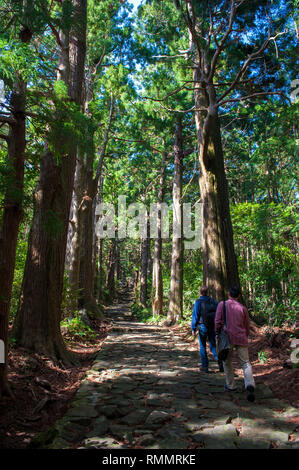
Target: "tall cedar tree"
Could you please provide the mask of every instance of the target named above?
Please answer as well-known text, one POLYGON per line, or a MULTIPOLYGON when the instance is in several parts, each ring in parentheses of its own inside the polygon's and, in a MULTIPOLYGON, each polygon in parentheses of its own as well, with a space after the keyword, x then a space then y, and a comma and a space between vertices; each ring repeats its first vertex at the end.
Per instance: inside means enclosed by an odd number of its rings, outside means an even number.
MULTIPOLYGON (((17 242, 19 227, 22 217, 22 213, 24 174, 24 158, 26 146, 26 138, 25 115, 27 82, 18 71, 13 81, 8 84, 11 88, 10 100, 9 105, 10 115, 0 114, 0 123, 9 125, 9 131, 7 135, 3 134, 0 136, 7 141, 7 155, 9 170, 8 181, 4 201, 4 205, 0 231, 0 340, 4 341, 5 351, 5 360, 4 364, 0 364, 0 396, 5 392, 9 391, 7 380, 8 338, 8 327, 16 253, 17 242)), ((33 35, 31 19, 34 13, 33 1, 28 0, 23 2, 20 6, 22 14, 19 29, 19 41, 23 44, 29 44, 33 35)))
MULTIPOLYGON (((46 146, 46 150, 41 162, 39 183, 35 195, 35 203, 33 219, 29 239, 27 256, 19 307, 15 327, 16 341, 21 345, 29 349, 48 354, 54 358, 60 358, 66 362, 69 360, 60 331, 61 311, 65 257, 68 225, 75 170, 77 149, 76 142, 67 135, 62 135, 60 139, 56 139, 54 153, 46 146), (53 219, 58 226, 58 231, 49 230, 49 225, 53 219), (65 146, 67 142, 67 149, 57 162, 57 155, 61 154, 60 148, 65 146)), ((84 76, 84 67, 86 51, 86 26, 87 0, 72 0, 73 13, 72 24, 70 28, 65 27, 68 23, 68 17, 64 20, 64 28, 59 30, 59 40, 60 50, 58 80, 62 80, 67 87, 69 102, 80 106, 82 102, 82 92, 84 76)), ((62 7, 66 2, 62 2, 62 7)))
MULTIPOLYGON (((237 262, 234 247, 232 225, 230 216, 228 186, 224 166, 224 160, 219 113, 219 108, 227 103, 226 97, 232 93, 239 85, 251 63, 262 55, 271 40, 278 36, 271 36, 271 22, 269 24, 267 37, 263 40, 261 45, 244 59, 242 65, 221 95, 217 90, 216 77, 222 65, 225 54, 229 55, 230 42, 238 39, 235 35, 235 29, 241 26, 237 23, 237 18, 244 2, 232 0, 227 1, 203 2, 199 5, 196 1, 188 0, 174 1, 184 18, 188 28, 190 41, 189 53, 192 60, 194 87, 195 116, 200 167, 200 183, 201 199, 203 210, 203 236, 202 240, 203 260, 203 283, 209 285, 212 294, 219 300, 224 298, 226 290, 230 285, 240 286, 237 262)), ((254 16, 257 6, 255 1, 251 8, 251 17, 254 16)), ((239 14, 246 17, 248 5, 239 14)), ((244 24, 238 34, 245 30, 244 24)), ((253 93, 251 97, 257 95, 253 93)))

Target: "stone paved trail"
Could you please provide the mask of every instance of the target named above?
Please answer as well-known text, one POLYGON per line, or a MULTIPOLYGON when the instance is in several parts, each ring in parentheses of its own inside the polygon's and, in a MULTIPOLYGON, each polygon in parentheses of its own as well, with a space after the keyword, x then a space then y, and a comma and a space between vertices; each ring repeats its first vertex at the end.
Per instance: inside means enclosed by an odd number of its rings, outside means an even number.
POLYGON ((298 422, 299 410, 275 398, 270 389, 261 384, 257 386, 255 403, 251 404, 246 400, 246 394, 242 391, 243 381, 241 377, 236 380, 240 391, 232 395, 223 391, 224 375, 217 371, 216 363, 211 364, 212 373, 204 374, 199 372, 199 355, 183 339, 164 328, 136 322, 130 317, 130 304, 110 306, 108 316, 113 318, 113 327, 95 361, 83 380, 67 413, 47 434, 47 440, 43 447, 59 449, 68 448, 120 449, 137 447, 146 449, 243 448, 299 448, 298 422))

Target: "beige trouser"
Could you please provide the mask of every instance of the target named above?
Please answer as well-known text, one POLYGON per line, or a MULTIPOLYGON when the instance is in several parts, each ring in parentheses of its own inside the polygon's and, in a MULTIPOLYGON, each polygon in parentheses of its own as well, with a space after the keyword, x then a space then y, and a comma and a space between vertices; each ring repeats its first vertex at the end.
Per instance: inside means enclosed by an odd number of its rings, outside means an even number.
POLYGON ((239 361, 241 366, 243 370, 244 375, 245 389, 249 385, 255 386, 255 382, 253 376, 252 369, 251 365, 249 361, 248 348, 247 346, 232 345, 227 358, 225 362, 223 362, 226 379, 226 383, 227 387, 231 389, 235 388, 234 372, 232 362, 233 350, 236 349, 239 361))

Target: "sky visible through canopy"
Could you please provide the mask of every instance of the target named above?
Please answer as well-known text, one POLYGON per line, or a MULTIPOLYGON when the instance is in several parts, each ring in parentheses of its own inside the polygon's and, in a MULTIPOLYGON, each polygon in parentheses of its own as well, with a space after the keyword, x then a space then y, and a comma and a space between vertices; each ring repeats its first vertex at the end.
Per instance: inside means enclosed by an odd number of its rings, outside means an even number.
POLYGON ((142 2, 142 0, 130 0, 130 3, 134 5, 134 9, 135 11, 142 2))

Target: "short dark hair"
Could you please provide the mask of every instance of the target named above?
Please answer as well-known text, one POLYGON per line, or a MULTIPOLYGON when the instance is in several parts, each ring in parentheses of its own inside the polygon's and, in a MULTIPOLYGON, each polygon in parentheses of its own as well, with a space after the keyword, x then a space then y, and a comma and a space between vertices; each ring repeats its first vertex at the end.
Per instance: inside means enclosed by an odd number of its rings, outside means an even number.
POLYGON ((233 286, 229 288, 229 293, 232 298, 238 298, 240 296, 241 292, 239 288, 235 286, 233 286))
POLYGON ((200 289, 200 294, 203 295, 207 295, 208 293, 208 287, 206 286, 202 286, 200 289))

